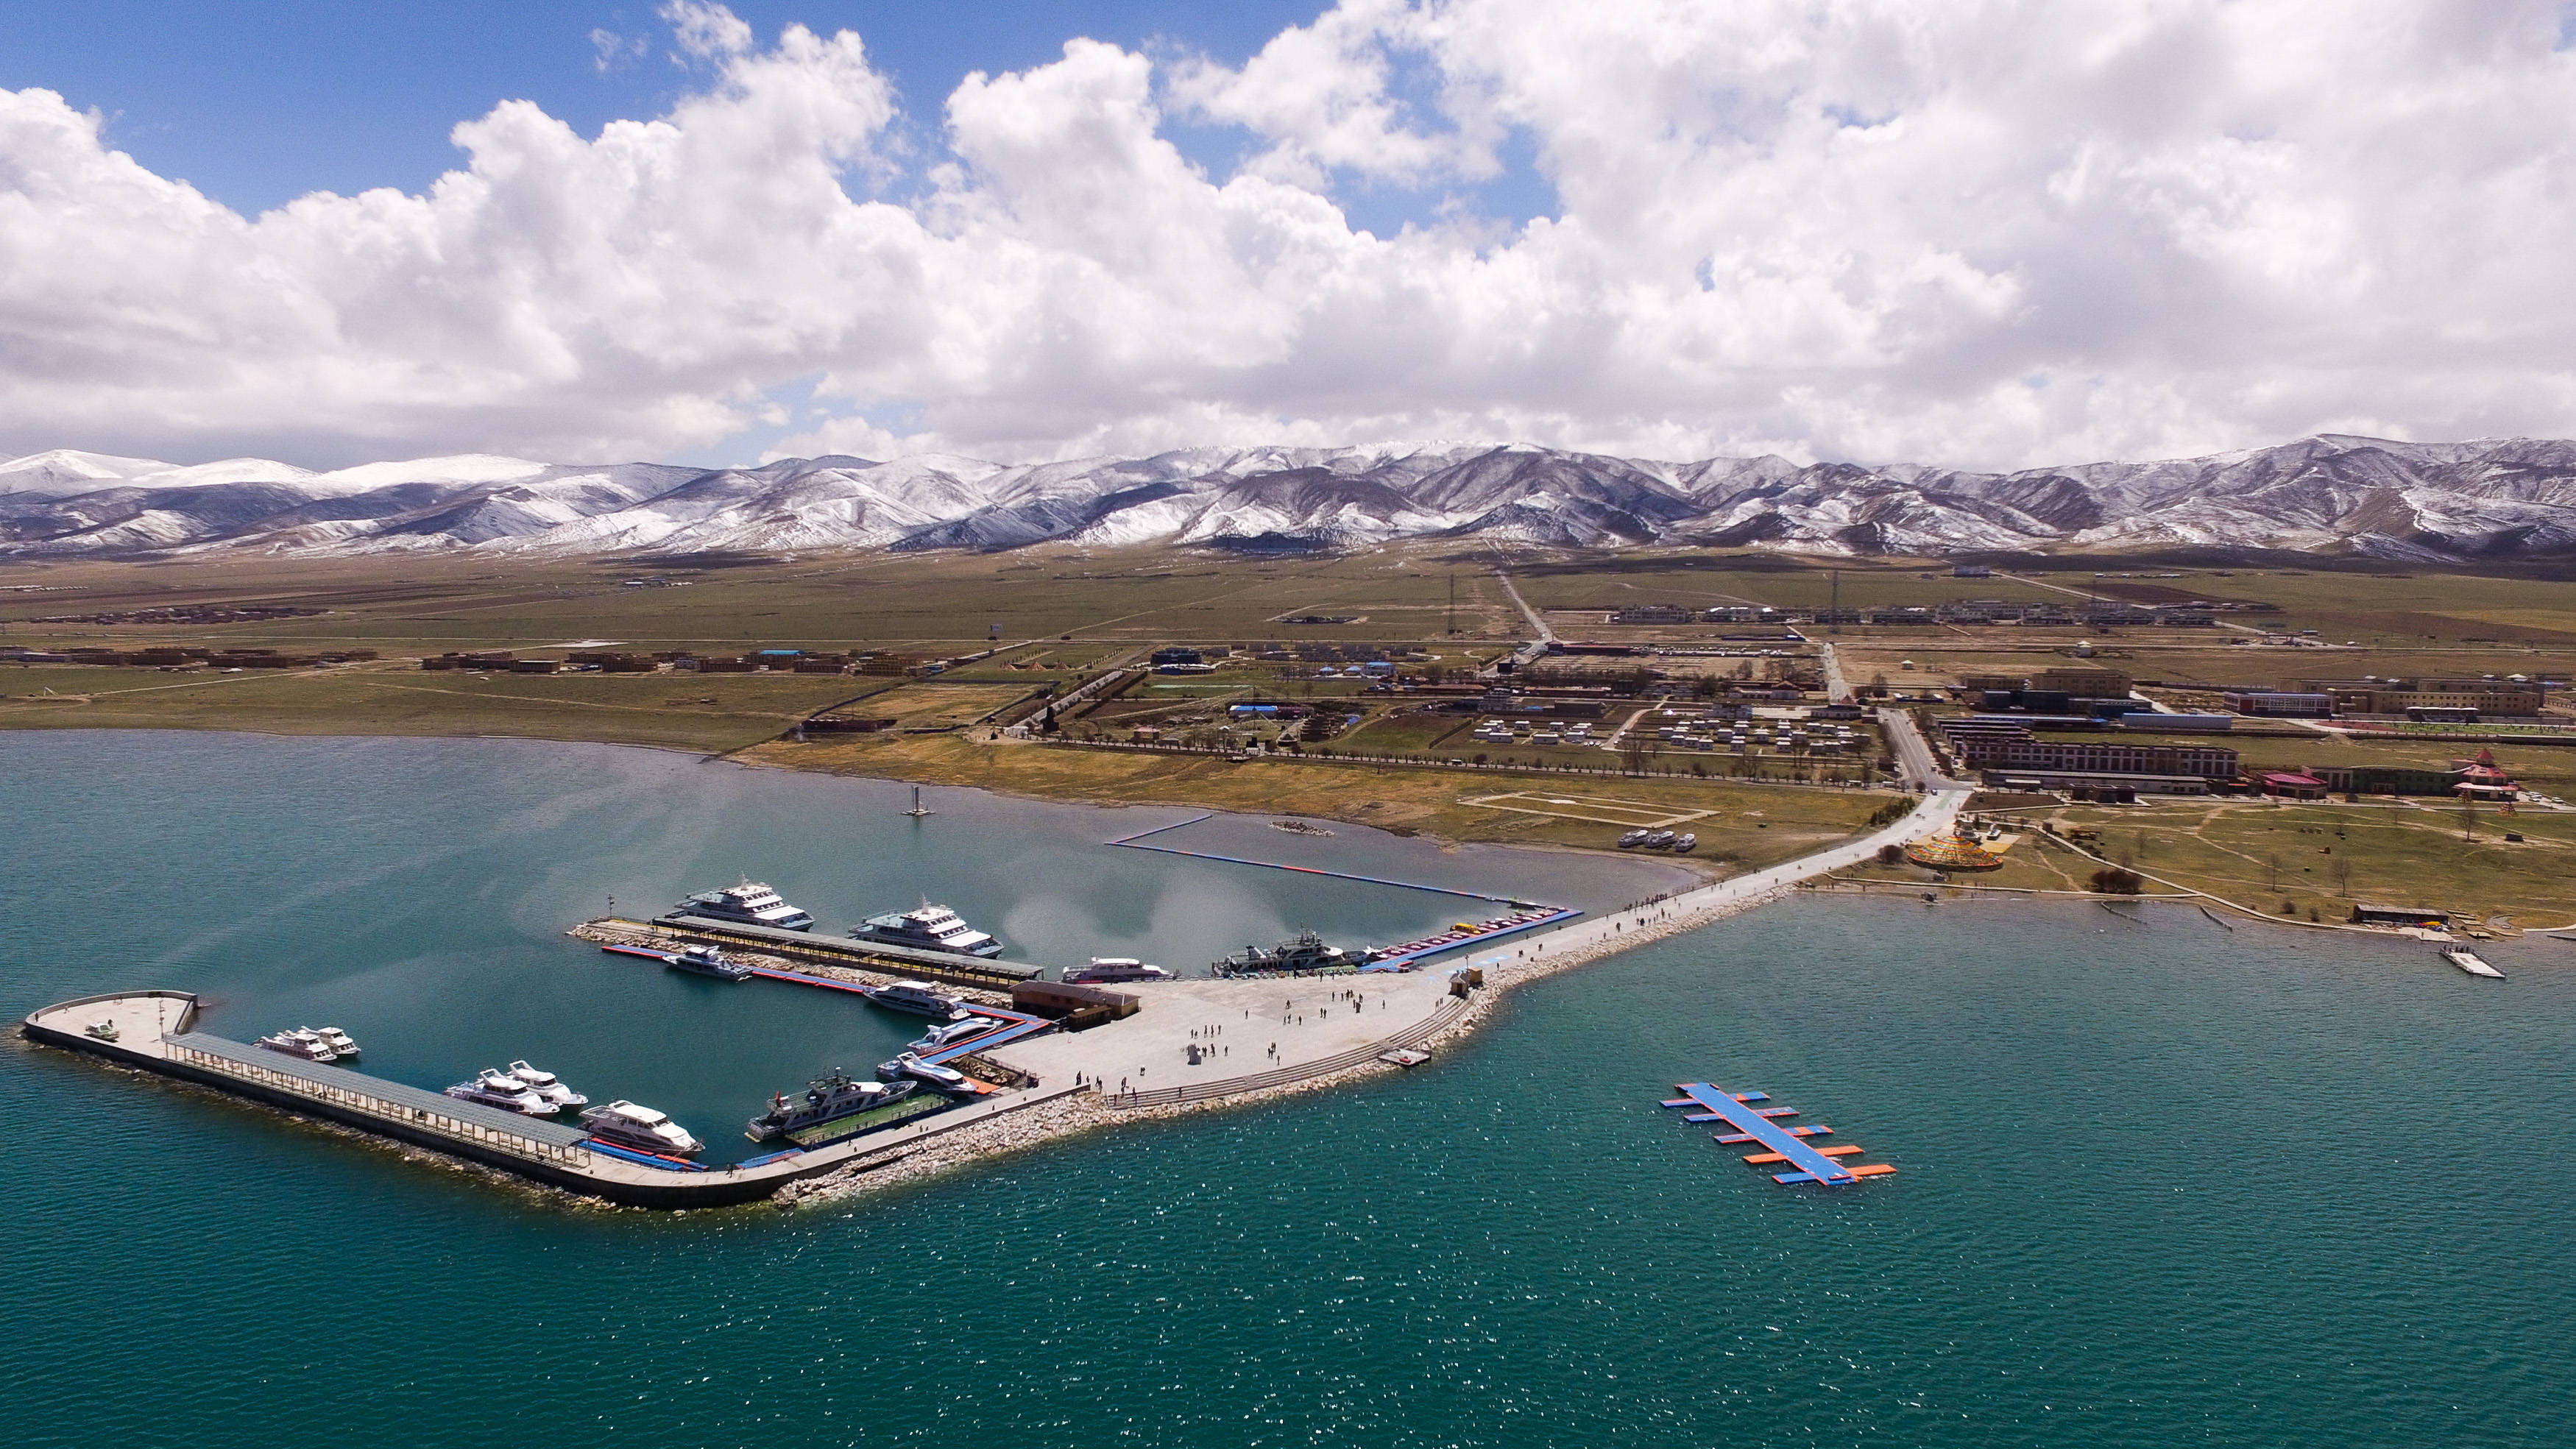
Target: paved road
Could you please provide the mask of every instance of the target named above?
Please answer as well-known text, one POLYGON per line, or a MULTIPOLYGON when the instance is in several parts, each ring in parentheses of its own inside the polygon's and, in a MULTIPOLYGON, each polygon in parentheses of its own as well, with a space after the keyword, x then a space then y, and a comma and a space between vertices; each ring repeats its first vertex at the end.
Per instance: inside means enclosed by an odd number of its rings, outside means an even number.
POLYGON ((1909 787, 1930 790, 1963 790, 1971 788, 1967 783, 1951 779, 1942 772, 1935 756, 1920 734, 1910 713, 1900 709, 1885 708, 1878 711, 1878 718, 1889 740, 1902 778, 1909 787))
MULTIPOLYGON (((1496 573, 1503 589, 1527 620, 1537 637, 1514 652, 1509 658, 1515 668, 1523 668, 1545 656, 1550 645, 1555 642, 1555 635, 1540 613, 1531 606, 1519 592, 1507 572, 1498 567, 1496 573)), ((1488 665, 1486 673, 1500 672, 1495 665, 1488 665)))

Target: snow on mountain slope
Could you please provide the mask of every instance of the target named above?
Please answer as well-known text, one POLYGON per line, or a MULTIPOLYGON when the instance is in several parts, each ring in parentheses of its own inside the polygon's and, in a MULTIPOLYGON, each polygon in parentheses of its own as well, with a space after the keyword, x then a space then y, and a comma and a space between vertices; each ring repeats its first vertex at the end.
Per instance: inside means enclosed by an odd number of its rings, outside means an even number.
POLYGON ((258 458, 184 466, 63 449, 0 463, 0 557, 110 557, 232 549, 335 555, 446 549, 516 554, 1022 547, 1048 541, 1342 549, 1411 537, 1475 537, 1571 547, 1694 544, 1838 555, 2258 547, 2425 559, 2576 553, 2576 442, 2520 439, 2429 445, 2333 435, 2196 459, 2093 463, 1992 475, 1920 465, 1799 464, 1777 456, 1662 462, 1517 445, 1396 443, 1359 447, 1211 447, 1014 466, 955 456, 784 459, 751 468, 712 469, 643 463, 577 467, 481 454, 379 463, 318 473, 258 458))

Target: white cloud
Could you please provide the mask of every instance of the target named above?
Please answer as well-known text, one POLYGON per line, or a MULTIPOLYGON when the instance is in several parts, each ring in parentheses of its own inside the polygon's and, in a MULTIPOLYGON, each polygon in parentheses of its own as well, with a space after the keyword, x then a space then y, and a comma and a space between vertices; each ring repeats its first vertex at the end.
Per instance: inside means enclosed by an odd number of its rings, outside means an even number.
POLYGON ((2423 438, 2576 431, 2576 297, 2562 261, 2576 239, 2576 72, 2555 4, 2153 0, 2094 5, 1645 0, 1628 6, 1357 0, 1278 37, 1242 68, 1149 59, 1085 40, 1031 71, 966 79, 945 104, 947 154, 905 185, 892 92, 855 37, 789 29, 767 46, 722 6, 675 1, 660 12, 710 81, 666 116, 584 137, 524 102, 456 127, 467 162, 424 194, 315 195, 245 218, 105 147, 98 122, 47 91, 0 92, 0 453, 62 445, 189 458, 252 451, 321 464, 410 451, 649 457, 707 448, 775 416, 770 389, 820 375, 816 396, 850 416, 804 424, 783 449, 1050 456, 1195 443, 1491 436, 1675 458, 1746 449, 1988 465, 2206 451, 2354 424, 2423 438), (1518 229, 1462 217, 1373 236, 1345 220, 1335 186, 1448 188, 1492 177, 1517 132, 1561 208, 1518 229), (1244 130, 1249 159, 1231 175, 1206 175, 1170 141, 1167 111, 1244 130))
POLYGON ((621 69, 646 53, 650 47, 650 37, 639 36, 631 38, 604 28, 593 28, 588 35, 594 50, 594 68, 602 75, 621 69))
POLYGON ((675 41, 685 54, 704 60, 720 60, 743 54, 753 49, 756 40, 750 27, 723 5, 692 0, 667 0, 656 13, 673 28, 675 41))

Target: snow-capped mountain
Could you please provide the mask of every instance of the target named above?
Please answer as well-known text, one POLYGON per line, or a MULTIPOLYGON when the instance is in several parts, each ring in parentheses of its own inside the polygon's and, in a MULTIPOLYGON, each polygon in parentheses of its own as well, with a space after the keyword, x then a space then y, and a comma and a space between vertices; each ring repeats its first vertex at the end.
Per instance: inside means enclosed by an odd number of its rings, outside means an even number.
POLYGON ((2576 552, 2576 443, 2538 439, 2428 445, 2323 435, 2276 447, 2188 460, 2093 464, 2001 474, 1754 457, 1675 463, 1506 445, 1187 449, 1150 456, 1011 466, 953 456, 788 459, 741 470, 650 464, 564 465, 479 455, 380 463, 320 473, 255 458, 186 466, 61 449, 0 464, 0 558, 108 557, 244 549, 331 555, 438 549, 543 555, 1019 547, 1053 540, 1100 546, 1167 543, 1258 549, 1348 549, 1408 537, 1457 536, 1574 547, 1699 544, 1833 555, 2140 551, 2181 547, 2262 548, 2428 560, 2576 552))

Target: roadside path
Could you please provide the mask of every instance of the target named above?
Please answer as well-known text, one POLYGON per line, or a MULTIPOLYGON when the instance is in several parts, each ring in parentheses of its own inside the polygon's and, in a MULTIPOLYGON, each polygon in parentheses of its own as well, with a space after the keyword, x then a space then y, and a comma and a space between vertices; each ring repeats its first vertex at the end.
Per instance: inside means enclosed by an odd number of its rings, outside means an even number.
POLYGON ((1628 945, 1629 934, 1701 914, 1713 917, 1771 898, 1804 881, 1871 860, 1884 844, 1902 845, 1951 827, 1970 794, 1967 789, 1953 786, 1928 793, 1906 816, 1876 832, 1779 865, 1678 893, 1653 902, 1581 921, 1537 936, 1526 950, 1539 953, 1571 952, 1615 943, 1628 945))

